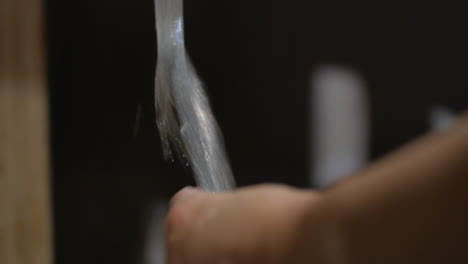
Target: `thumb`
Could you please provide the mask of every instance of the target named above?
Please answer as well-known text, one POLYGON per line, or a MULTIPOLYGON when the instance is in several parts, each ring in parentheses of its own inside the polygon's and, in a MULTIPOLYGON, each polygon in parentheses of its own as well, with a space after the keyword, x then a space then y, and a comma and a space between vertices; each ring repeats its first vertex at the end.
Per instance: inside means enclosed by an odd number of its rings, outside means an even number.
POLYGON ((201 189, 194 187, 189 187, 186 187, 181 190, 174 195, 170 202, 170 206, 171 208, 177 203, 179 203, 188 198, 194 195, 197 195, 203 192, 201 189))
POLYGON ((181 239, 192 225, 192 224, 202 212, 203 208, 207 207, 206 203, 209 202, 209 198, 212 194, 205 192, 198 188, 190 187, 186 187, 177 193, 176 193, 169 203, 169 210, 167 218, 167 236, 168 242, 181 239))

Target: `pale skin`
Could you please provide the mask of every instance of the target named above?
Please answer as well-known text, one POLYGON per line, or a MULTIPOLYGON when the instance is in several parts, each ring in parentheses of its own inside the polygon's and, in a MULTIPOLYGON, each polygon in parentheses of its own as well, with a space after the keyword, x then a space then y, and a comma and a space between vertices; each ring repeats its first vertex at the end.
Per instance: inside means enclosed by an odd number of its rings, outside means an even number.
POLYGON ((261 185, 218 194, 207 193, 193 188, 185 188, 173 197, 168 217, 167 242, 167 256, 169 264, 242 263, 298 263, 336 264, 389 263, 468 263, 468 114, 465 114, 455 125, 445 131, 429 134, 372 165, 367 169, 328 189, 320 192, 301 190, 279 185, 261 185))

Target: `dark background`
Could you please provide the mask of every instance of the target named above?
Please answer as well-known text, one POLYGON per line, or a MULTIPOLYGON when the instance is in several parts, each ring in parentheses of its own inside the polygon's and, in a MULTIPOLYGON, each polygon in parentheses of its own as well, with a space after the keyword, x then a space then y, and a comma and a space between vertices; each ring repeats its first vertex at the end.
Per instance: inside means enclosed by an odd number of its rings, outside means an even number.
MULTIPOLYGON (((221 127, 237 181, 241 186, 264 182, 281 182, 303 187, 307 186, 308 135, 314 129, 308 126, 308 89, 310 72, 323 64, 345 65, 365 76, 371 101, 372 117, 371 152, 375 159, 428 130, 427 111, 431 104, 442 104, 459 113, 468 105, 468 15, 468 1, 433 1, 411 0, 375 1, 315 0, 311 1, 185 0, 186 42, 194 64, 207 85, 213 108, 221 127)), ((158 198, 168 198, 184 185, 193 184, 190 172, 181 166, 164 162, 155 123, 153 88, 156 54, 153 4, 151 0, 132 1, 114 0, 48 0, 48 38, 54 178, 55 239, 57 263, 137 263, 141 254, 143 234, 148 211, 158 198), (141 108, 141 119, 137 122, 137 111, 141 108)))

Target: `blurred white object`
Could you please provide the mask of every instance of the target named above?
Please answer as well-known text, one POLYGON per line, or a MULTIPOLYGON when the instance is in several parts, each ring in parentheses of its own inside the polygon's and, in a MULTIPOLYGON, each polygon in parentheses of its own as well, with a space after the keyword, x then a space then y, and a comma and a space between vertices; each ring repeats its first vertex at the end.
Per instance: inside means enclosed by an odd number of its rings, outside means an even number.
POLYGON ((453 123, 455 119, 456 118, 454 113, 446 107, 438 105, 434 105, 436 106, 432 106, 429 110, 429 117, 431 128, 434 130, 443 130, 453 123))
POLYGON ((310 163, 311 181, 315 186, 325 187, 358 170, 366 164, 368 157, 369 131, 369 110, 365 84, 358 74, 347 68, 332 66, 325 66, 312 73, 311 84, 311 114, 312 132, 311 148, 312 159, 310 163))
POLYGON ((143 259, 143 264, 166 264, 165 243, 165 229, 166 219, 168 207, 168 201, 162 200, 158 201, 156 205, 150 214, 148 221, 148 228, 146 234, 146 238, 143 259))

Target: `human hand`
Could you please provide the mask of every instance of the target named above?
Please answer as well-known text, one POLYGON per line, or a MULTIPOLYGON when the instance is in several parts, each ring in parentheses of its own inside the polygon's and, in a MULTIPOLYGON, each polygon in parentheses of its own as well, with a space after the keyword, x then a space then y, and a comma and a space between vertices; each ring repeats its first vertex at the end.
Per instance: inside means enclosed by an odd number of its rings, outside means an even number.
POLYGON ((319 195, 315 193, 303 191, 279 185, 262 185, 241 189, 227 193, 209 193, 190 187, 184 189, 174 196, 168 216, 167 238, 167 258, 169 264, 244 263, 290 263, 300 240, 302 226, 310 208, 319 195))

